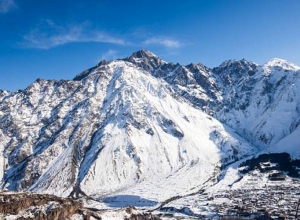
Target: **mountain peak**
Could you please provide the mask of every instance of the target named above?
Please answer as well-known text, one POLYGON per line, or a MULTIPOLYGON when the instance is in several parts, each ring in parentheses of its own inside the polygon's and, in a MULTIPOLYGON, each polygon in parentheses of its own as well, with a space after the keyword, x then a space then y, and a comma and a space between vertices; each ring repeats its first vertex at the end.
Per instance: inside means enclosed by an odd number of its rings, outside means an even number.
MULTIPOLYGON (((279 201, 268 199, 275 194, 298 190, 300 185, 299 159, 300 111, 300 70, 286 70, 280 66, 293 65, 280 59, 274 59, 267 65, 259 65, 247 60, 228 60, 212 70, 200 64, 183 65, 165 62, 148 50, 141 50, 134 53, 128 58, 104 61, 78 75, 72 80, 48 80, 38 79, 24 90, 10 93, 0 90, 0 188, 4 189, 54 194, 84 200, 95 198, 97 202, 89 203, 89 214, 105 218, 114 218, 117 207, 138 207, 123 212, 134 214, 141 210, 161 208, 158 213, 170 210, 175 215, 179 214, 188 217, 218 218, 220 208, 225 214, 231 212, 246 194, 251 193, 251 198, 240 205, 247 206, 253 195, 264 198, 259 209, 264 209, 265 204, 270 201, 276 205, 279 201), (282 169, 285 180, 275 181, 270 179, 262 164, 267 168, 282 169), (236 199, 229 206, 224 205, 222 201, 228 197, 236 199), (260 190, 262 194, 256 194, 257 189, 263 185, 270 190, 260 190), (97 207, 106 207, 108 214, 96 210, 97 207), (291 153, 282 159, 281 151, 291 153), (283 169, 284 165, 296 166, 292 169, 283 169), (284 191, 277 190, 284 184, 284 191), (240 197, 234 198, 237 193, 241 193, 240 197), (204 194, 195 193, 204 190, 204 194), (288 163, 280 163, 281 159, 288 163), (203 212, 204 208, 211 211, 203 212), (219 194, 221 199, 216 200, 219 194)), ((288 202, 274 213, 272 204, 266 212, 278 217, 285 207, 293 206, 299 198, 290 199, 283 197, 288 202)), ((260 218, 261 212, 257 212, 257 205, 255 201, 250 204, 253 209, 253 216, 260 218)), ((28 207, 20 218, 37 209, 28 207)), ((43 213, 48 206, 37 206, 43 213)), ((80 219, 85 218, 81 214, 71 219, 80 219)), ((56 209, 57 205, 50 202, 51 209, 56 209)), ((239 214, 238 208, 235 213, 239 214)))
POLYGON ((278 58, 274 58, 272 59, 266 63, 265 62, 264 66, 271 67, 282 67, 283 69, 292 70, 296 70, 300 69, 300 67, 294 64, 283 59, 278 58))
MULTIPOLYGON (((149 70, 151 71, 156 68, 160 65, 166 63, 166 62, 162 60, 157 56, 155 54, 148 50, 143 49, 135 52, 130 56, 121 60, 133 63, 134 64, 145 69, 145 70, 149 70)), ((77 75, 76 74, 75 78, 72 80, 79 81, 85 78, 98 68, 105 65, 106 65, 113 61, 110 61, 102 60, 95 66, 89 69, 88 69, 77 75)))
POLYGON ((273 64, 274 65, 283 63, 287 63, 288 61, 285 60, 280 58, 273 58, 266 63, 268 64, 273 64))
POLYGON ((244 59, 238 60, 234 59, 230 59, 225 61, 218 67, 216 68, 227 68, 233 66, 237 66, 242 67, 242 68, 246 66, 250 66, 254 64, 256 63, 254 63, 243 58, 244 59))
POLYGON ((130 57, 139 58, 158 58, 155 54, 148 50, 143 49, 138 51, 137 51, 133 53, 130 57))
POLYGON ((227 60, 223 62, 220 66, 213 69, 213 72, 220 76, 225 85, 230 85, 235 81, 239 81, 242 77, 246 77, 254 75, 256 71, 258 66, 257 64, 252 62, 245 59, 239 60, 231 59, 233 60, 227 60))
POLYGON ((160 66, 167 63, 161 59, 153 53, 147 50, 145 50, 144 49, 133 53, 132 55, 122 60, 130 62, 146 70, 151 72, 158 68, 160 66))

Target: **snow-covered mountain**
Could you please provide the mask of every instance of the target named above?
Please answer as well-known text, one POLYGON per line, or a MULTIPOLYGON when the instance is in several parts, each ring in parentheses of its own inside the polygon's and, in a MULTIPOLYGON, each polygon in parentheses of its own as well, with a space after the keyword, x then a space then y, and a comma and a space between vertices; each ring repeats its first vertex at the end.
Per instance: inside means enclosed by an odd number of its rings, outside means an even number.
POLYGON ((296 136, 299 132, 300 112, 300 68, 284 60, 274 59, 261 66, 245 60, 230 60, 213 69, 200 64, 190 64, 185 66, 164 61, 149 51, 141 50, 124 59, 104 61, 78 75, 72 80, 63 80, 59 81, 38 79, 27 88, 13 93, 0 90, 0 176, 2 180, 2 187, 11 190, 26 190, 67 196, 88 195, 95 198, 113 194, 131 195, 135 198, 146 197, 155 204, 176 196, 192 193, 218 182, 222 171, 230 164, 248 156, 255 155, 262 150, 290 152, 297 158, 299 145, 296 136))
MULTIPOLYGON (((300 85, 300 68, 284 60, 276 58, 260 66, 254 63, 249 62, 245 60, 237 61, 228 61, 213 70, 219 77, 224 89, 223 96, 223 105, 222 109, 216 112, 216 118, 228 125, 236 129, 238 133, 256 146, 265 147, 270 147, 271 152, 273 146, 280 140, 296 130, 300 121, 300 101, 299 87, 300 85)), ((285 151, 287 146, 282 146, 282 151, 285 151)))

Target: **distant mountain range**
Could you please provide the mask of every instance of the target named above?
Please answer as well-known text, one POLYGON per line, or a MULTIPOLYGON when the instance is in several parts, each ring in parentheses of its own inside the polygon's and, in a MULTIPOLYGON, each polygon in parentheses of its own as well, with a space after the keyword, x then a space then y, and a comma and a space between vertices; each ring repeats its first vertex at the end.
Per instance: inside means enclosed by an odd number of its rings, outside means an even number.
POLYGON ((0 176, 3 189, 18 191, 29 191, 74 197, 85 196, 121 203, 138 200, 138 204, 145 202, 149 206, 156 206, 171 197, 188 195, 217 184, 224 176, 224 171, 232 164, 262 153, 274 153, 287 152, 294 158, 300 158, 300 67, 282 59, 274 59, 262 65, 244 60, 227 60, 218 67, 211 69, 201 64, 190 64, 185 66, 164 61, 148 50, 140 50, 126 58, 102 62, 78 75, 72 80, 62 80, 58 81, 38 79, 27 88, 13 93, 0 90, 0 176), (120 195, 127 195, 120 202, 120 195), (109 197, 117 194, 119 197, 109 197))

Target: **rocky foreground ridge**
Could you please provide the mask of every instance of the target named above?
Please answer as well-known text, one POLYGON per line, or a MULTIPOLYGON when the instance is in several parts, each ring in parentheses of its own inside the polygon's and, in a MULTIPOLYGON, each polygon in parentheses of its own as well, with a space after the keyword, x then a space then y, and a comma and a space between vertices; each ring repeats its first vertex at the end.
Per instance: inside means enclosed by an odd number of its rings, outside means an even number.
POLYGON ((52 220, 65 219, 70 218, 73 214, 78 214, 82 215, 86 220, 90 214, 84 213, 82 203, 66 198, 61 198, 56 196, 44 194, 15 193, 7 192, 2 192, 0 195, 0 215, 2 215, 2 219, 8 219, 7 215, 11 219, 47 219, 52 220))
MULTIPOLYGON (((91 208, 86 208, 81 201, 70 198, 66 198, 58 197, 53 195, 45 194, 19 193, 15 193, 6 191, 8 192, 0 192, 0 219, 7 220, 102 220, 101 216, 105 210, 99 210, 91 208)), ((124 208, 122 217, 119 219, 130 220, 159 220, 160 218, 156 216, 149 213, 140 213, 133 207, 124 208)))

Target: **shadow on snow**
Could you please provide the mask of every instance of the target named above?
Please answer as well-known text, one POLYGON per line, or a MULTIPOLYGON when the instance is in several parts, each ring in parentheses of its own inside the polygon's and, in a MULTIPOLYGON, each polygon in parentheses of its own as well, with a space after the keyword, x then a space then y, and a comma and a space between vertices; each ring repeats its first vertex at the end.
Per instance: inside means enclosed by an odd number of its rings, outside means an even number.
POLYGON ((130 195, 118 195, 114 196, 108 197, 102 199, 102 202, 106 203, 108 206, 113 207, 120 207, 135 206, 139 207, 154 206, 158 204, 158 202, 142 198, 140 196, 130 195))

